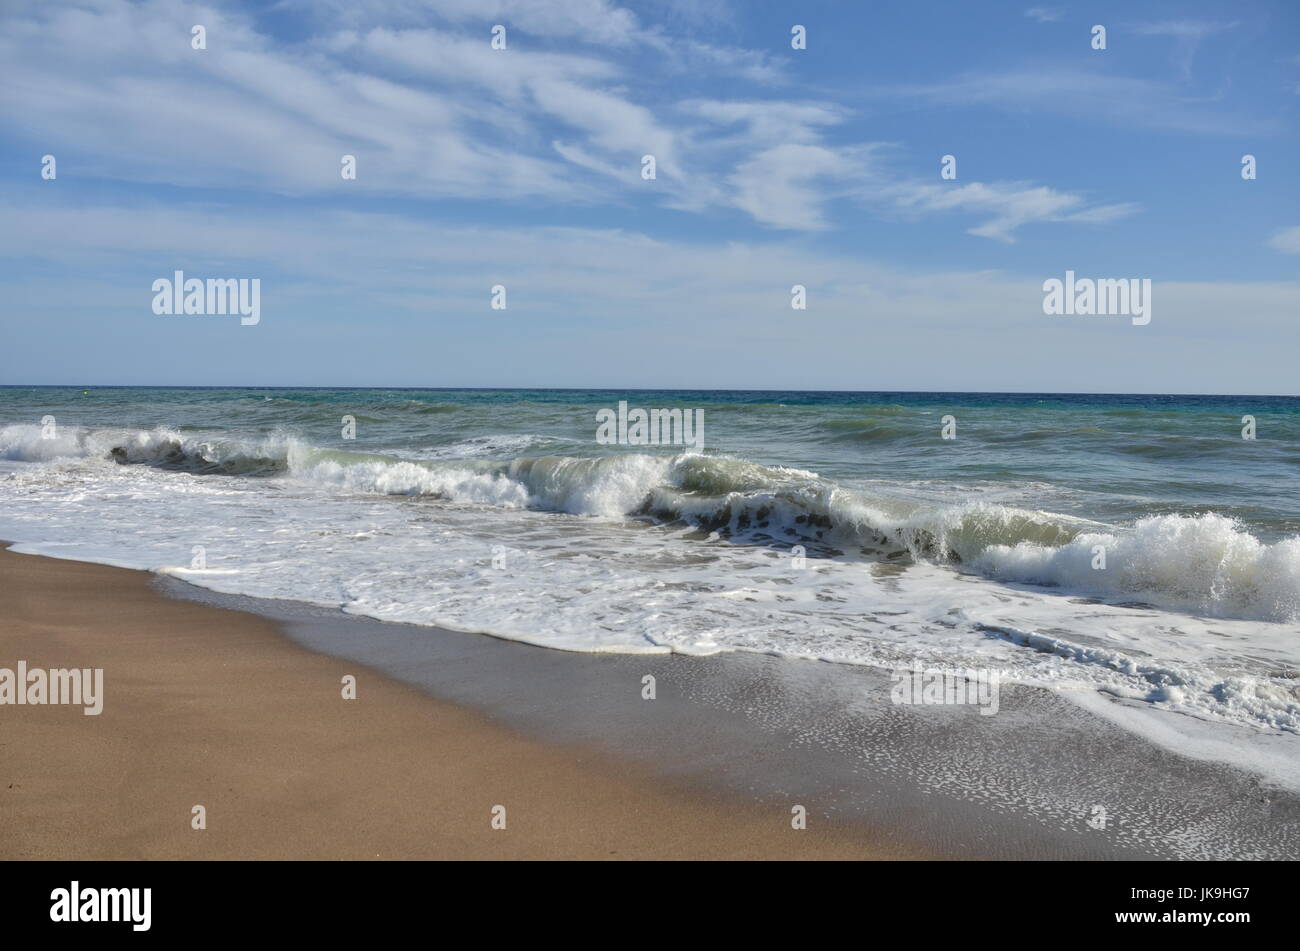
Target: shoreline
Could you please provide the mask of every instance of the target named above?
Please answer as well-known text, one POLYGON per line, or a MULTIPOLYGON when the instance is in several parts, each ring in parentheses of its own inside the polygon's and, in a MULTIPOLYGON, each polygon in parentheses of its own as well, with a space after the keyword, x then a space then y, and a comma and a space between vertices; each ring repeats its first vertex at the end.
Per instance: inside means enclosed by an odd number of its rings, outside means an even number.
POLYGON ((103 712, 89 717, 77 706, 0 706, 0 787, 6 821, 0 824, 0 859, 231 859, 920 858, 926 853, 887 841, 871 829, 827 822, 796 833, 785 815, 721 797, 705 800, 592 751, 538 742, 354 663, 310 651, 284 638, 277 623, 251 614, 164 597, 147 572, 1 551, 0 558, 0 666, 104 668, 103 712), (340 682, 345 673, 357 676, 357 700, 342 700, 340 682), (206 829, 191 829, 193 805, 205 806, 206 829), (506 805, 506 829, 492 829, 492 808, 506 805))
MULTIPOLYGON (((1300 855, 1300 798, 1229 766, 1192 760, 1148 743, 1076 704, 1035 688, 1004 688, 1002 715, 982 718, 973 708, 892 707, 887 674, 867 668, 742 653, 708 656, 569 653, 483 635, 378 621, 311 604, 225 595, 149 572, 0 551, 0 574, 7 582, 22 560, 38 587, 54 588, 41 608, 80 614, 78 632, 116 662, 138 663, 142 644, 108 638, 102 620, 86 624, 87 609, 106 604, 147 617, 155 650, 167 640, 163 662, 179 649, 187 679, 219 677, 262 656, 276 671, 257 690, 274 690, 277 675, 301 704, 304 690, 318 692, 309 707, 270 723, 232 708, 191 717, 206 735, 217 719, 225 733, 276 749, 291 737, 306 748, 365 752, 364 780, 382 776, 380 793, 350 771, 296 765, 298 785, 273 800, 273 808, 296 814, 330 802, 331 810, 297 817, 315 828, 316 856, 373 857, 355 840, 324 829, 359 821, 361 806, 404 815, 421 796, 427 816, 454 814, 488 831, 487 789, 510 784, 534 797, 540 768, 549 776, 548 799, 588 798, 577 814, 547 815, 547 838, 507 847, 473 834, 394 835, 388 857, 1045 858, 1049 859, 1284 858, 1300 855), (481 758, 457 763, 462 785, 449 802, 429 800, 420 787, 438 780, 409 761, 450 745, 457 751, 518 744, 517 759, 481 758), (345 669, 359 676, 366 699, 401 726, 401 743, 369 724, 363 739, 330 734, 353 728, 321 712, 340 713, 337 682, 345 669), (808 830, 790 830, 791 802, 807 806, 808 830), (412 739, 431 712, 446 731, 412 739), (640 698, 644 675, 656 677, 656 701, 640 698), (573 830, 594 821, 606 824, 597 840, 573 830), (1089 824, 1099 806, 1111 817, 1101 830, 1089 824), (624 826, 631 807, 638 818, 635 829, 624 826)), ((291 857, 294 840, 271 826, 219 857, 291 857)), ((150 848, 188 849, 188 814, 150 848)), ((156 730, 158 700, 138 697, 142 722, 156 730)), ((183 757, 155 769, 160 781, 184 772, 183 757)), ((17 660, 6 624, 0 666, 17 660)), ((31 648, 22 659, 45 666, 65 666, 31 648)), ((108 670, 106 711, 113 710, 116 677, 108 670)), ((166 849, 125 854, 206 858, 166 849)), ((0 856, 13 857, 13 845, 0 836, 0 856)), ((170 738, 176 744, 199 728, 191 725, 170 738)), ((217 760, 235 751, 213 746, 217 760)))

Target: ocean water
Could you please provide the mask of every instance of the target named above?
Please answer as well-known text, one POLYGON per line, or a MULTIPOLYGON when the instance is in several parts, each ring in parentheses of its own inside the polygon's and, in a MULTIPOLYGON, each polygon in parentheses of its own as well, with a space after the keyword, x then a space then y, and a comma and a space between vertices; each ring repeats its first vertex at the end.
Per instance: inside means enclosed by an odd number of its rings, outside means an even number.
POLYGON ((705 653, 745 650, 894 669, 910 665, 994 669, 1005 681, 1048 687, 1166 742, 1188 740, 1188 751, 1237 761, 1294 783, 1300 761, 1300 398, 1024 394, 308 389, 0 388, 0 535, 28 551, 154 570, 223 592, 310 601, 377 618, 480 632, 566 650, 705 653), (630 408, 702 410, 703 446, 613 445, 598 441, 598 413, 630 408), (1257 439, 1242 439, 1243 415, 1256 418, 1257 439), (955 439, 941 438, 947 416, 955 420, 955 439), (344 438, 344 416, 355 420, 355 438, 344 438))

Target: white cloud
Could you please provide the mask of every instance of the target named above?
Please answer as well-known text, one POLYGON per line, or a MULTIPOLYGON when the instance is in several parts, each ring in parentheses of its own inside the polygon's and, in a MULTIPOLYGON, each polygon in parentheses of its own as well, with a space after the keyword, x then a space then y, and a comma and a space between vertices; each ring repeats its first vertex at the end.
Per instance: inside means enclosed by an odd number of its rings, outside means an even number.
POLYGON ((1139 35, 1174 37, 1176 41, 1172 60, 1184 79, 1190 79, 1193 59, 1202 41, 1207 37, 1236 27, 1237 23, 1213 23, 1204 21, 1182 20, 1166 21, 1136 24, 1132 30, 1139 35))
POLYGON ((844 120, 844 110, 830 103, 770 100, 752 101, 688 100, 681 104, 681 112, 705 119, 719 127, 743 125, 743 140, 718 138, 732 133, 724 133, 720 127, 710 134, 714 142, 746 143, 767 146, 788 143, 814 143, 820 138, 820 127, 834 125, 844 120))
POLYGON ((570 127, 585 132, 589 143, 608 155, 628 158, 630 174, 638 171, 641 156, 647 153, 655 155, 660 170, 670 175, 679 175, 682 170, 677 159, 676 135, 658 123, 650 110, 612 94, 564 81, 544 81, 533 84, 532 91, 534 99, 542 110, 570 127))
MULTIPOLYGON (((48 150, 82 153, 100 177, 195 186, 264 189, 300 193, 338 188, 340 156, 353 153, 358 159, 357 189, 412 195, 505 198, 534 195, 577 201, 583 193, 559 161, 541 151, 533 155, 514 146, 520 131, 508 110, 477 109, 444 90, 408 85, 322 59, 322 53, 275 49, 243 21, 205 10, 208 50, 191 51, 188 40, 194 14, 172 4, 155 2, 137 6, 104 0, 94 12, 69 9, 42 10, 40 19, 11 21, 0 34, 0 77, 26 106, 9 112, 6 125, 48 150)), ((542 68, 563 69, 548 60, 542 68)))
POLYGON ((1137 212, 1137 205, 1121 204, 1085 207, 1082 196, 1057 191, 1047 187, 1016 183, 975 183, 958 186, 915 184, 900 187, 893 192, 900 208, 940 211, 955 211, 994 215, 988 221, 970 230, 971 234, 1011 243, 1017 228, 1030 223, 1071 221, 1085 223, 1104 223, 1137 212))
POLYGON ((572 7, 557 0, 362 2, 339 11, 341 23, 296 44, 275 43, 246 17, 159 0, 98 0, 86 9, 27 5, 0 30, 0 78, 25 107, 0 116, 0 125, 46 152, 79 154, 88 173, 107 179, 300 195, 351 194, 512 202, 526 199, 562 205, 627 202, 635 194, 690 213, 739 210, 766 227, 813 231, 831 227, 830 203, 846 198, 884 211, 905 207, 912 213, 989 212, 994 216, 972 233, 1006 241, 1020 225, 1035 221, 1096 221, 1119 213, 1117 205, 1087 210, 1081 199, 1047 189, 988 182, 943 191, 886 178, 875 166, 879 144, 831 140, 850 113, 832 102, 774 98, 678 99, 638 94, 626 44, 678 67, 712 59, 731 63, 734 74, 764 85, 773 75, 763 55, 704 46, 691 39, 675 44, 603 0, 586 0, 572 7), (514 43, 504 52, 491 49, 486 31, 475 36, 473 24, 506 14, 543 36, 567 38, 584 23, 608 41, 566 46, 565 53, 514 43), (191 50, 188 31, 196 17, 206 22, 208 49, 191 50), (641 156, 654 154, 659 176, 651 189, 639 179, 641 156), (396 23, 434 18, 438 28, 375 26, 382 14, 396 23), (339 159, 356 155, 358 179, 342 184, 339 159))
MULTIPOLYGON (((685 206, 717 191, 699 180, 728 170, 693 168, 686 183, 688 143, 655 113, 672 111, 674 104, 642 105, 621 86, 624 75, 618 45, 594 42, 579 55, 513 46, 506 52, 492 50, 487 38, 426 28, 366 27, 382 12, 401 22, 425 10, 457 24, 503 13, 505 6, 456 3, 361 3, 340 19, 356 27, 319 35, 298 46, 275 45, 244 19, 210 10, 201 15, 210 36, 207 50, 190 50, 188 29, 197 15, 175 2, 102 0, 90 10, 29 7, 0 30, 0 77, 28 108, 8 111, 0 121, 46 150, 86 153, 101 177, 192 186, 252 188, 300 194, 338 189, 340 156, 357 155, 358 175, 350 190, 426 198, 499 199, 538 198, 567 203, 600 201, 615 184, 592 182, 585 168, 628 169, 627 185, 635 184, 642 154, 655 154, 663 178, 662 196, 685 206)), ((567 36, 580 25, 603 35, 670 49, 676 67, 705 56, 724 69, 726 52, 694 42, 675 48, 637 27, 635 17, 606 4, 523 3, 509 5, 511 13, 547 36, 567 36)), ((765 72, 760 58, 735 53, 738 74, 765 72)))
POLYGON ((735 190, 733 202, 762 223, 782 228, 804 230, 819 230, 827 226, 821 210, 826 195, 814 185, 822 180, 844 180, 854 173, 851 161, 841 153, 821 146, 793 143, 773 147, 744 162, 728 180, 735 190))
POLYGON ((1029 110, 1146 129, 1164 129, 1218 136, 1269 134, 1280 127, 1276 120, 1218 108, 1222 96, 1190 97, 1180 85, 1070 67, 1036 65, 995 72, 969 72, 944 81, 921 84, 881 84, 863 92, 867 98, 891 101, 916 100, 939 106, 987 105, 1017 112, 1029 110))
POLYGON ((1103 223, 1137 212, 1136 204, 1086 205, 1084 197, 1024 183, 972 183, 960 186, 943 186, 900 176, 877 157, 885 148, 879 143, 832 147, 824 141, 824 131, 847 118, 843 109, 824 103, 789 101, 760 102, 696 100, 683 103, 683 111, 729 129, 709 135, 711 149, 744 148, 751 153, 727 180, 734 192, 722 198, 768 226, 798 230, 821 230, 829 227, 824 206, 842 197, 885 213, 900 211, 912 214, 991 213, 995 216, 969 233, 1010 243, 1015 230, 1025 224, 1041 222, 1103 223))
POLYGON ((525 36, 574 39, 594 44, 621 46, 646 41, 649 36, 642 28, 634 13, 604 0, 288 0, 283 5, 322 23, 341 24, 354 29, 364 29, 379 24, 409 27, 425 26, 432 20, 468 28, 478 26, 485 44, 492 25, 500 24, 507 27, 507 38, 515 28, 523 35, 510 45, 526 45, 525 36))
POLYGON ((1283 230, 1273 235, 1269 240, 1269 246, 1284 253, 1293 254, 1300 254, 1300 226, 1283 230))
POLYGON ((1054 22, 1059 21, 1062 17, 1064 12, 1064 8, 1033 7, 1024 11, 1024 15, 1039 22, 1054 22))

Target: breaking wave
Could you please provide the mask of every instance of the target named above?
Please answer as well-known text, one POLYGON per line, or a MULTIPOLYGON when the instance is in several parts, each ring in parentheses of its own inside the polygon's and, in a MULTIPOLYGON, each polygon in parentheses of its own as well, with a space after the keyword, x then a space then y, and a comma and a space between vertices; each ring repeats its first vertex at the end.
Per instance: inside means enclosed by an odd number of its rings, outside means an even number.
POLYGON ((27 461, 90 458, 204 475, 293 478, 343 492, 408 496, 608 518, 635 518, 743 543, 805 548, 810 557, 856 557, 948 563, 1003 582, 1051 586, 1073 593, 1209 615, 1273 621, 1300 621, 1300 536, 1266 544, 1230 518, 1216 514, 1147 516, 1126 527, 1113 527, 1056 513, 981 502, 946 505, 872 496, 867 490, 842 486, 812 472, 714 455, 625 453, 594 457, 543 455, 496 460, 479 457, 482 446, 469 440, 464 458, 414 459, 314 447, 284 434, 249 440, 188 435, 176 431, 48 430, 29 425, 0 428, 0 459, 27 461))

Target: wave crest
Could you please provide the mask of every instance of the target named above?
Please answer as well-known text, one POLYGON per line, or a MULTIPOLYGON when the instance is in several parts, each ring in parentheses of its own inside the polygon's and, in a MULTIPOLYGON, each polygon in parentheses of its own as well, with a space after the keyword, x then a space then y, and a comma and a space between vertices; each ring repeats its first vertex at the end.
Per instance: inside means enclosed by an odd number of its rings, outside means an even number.
POLYGON ((1275 621, 1300 620, 1300 536, 1267 545, 1233 519, 1217 514, 1151 516, 1124 530, 1055 513, 982 502, 947 505, 873 496, 867 489, 849 489, 812 472, 714 455, 622 453, 603 456, 518 456, 504 462, 480 458, 409 459, 380 454, 317 448, 280 433, 252 441, 186 435, 164 427, 150 431, 89 431, 63 426, 49 439, 37 425, 0 428, 0 459, 37 462, 90 457, 193 473, 239 476, 285 476, 348 492, 409 496, 600 517, 636 518, 693 529, 736 542, 784 547, 803 544, 810 555, 926 560, 957 565, 1001 581, 1045 585, 1110 600, 1137 600, 1174 610, 1275 621), (1105 568, 1095 568, 1097 551, 1105 551, 1105 568))
POLYGON ((1057 548, 1022 540, 1014 546, 992 545, 979 558, 974 566, 999 580, 1053 585, 1110 598, 1142 598, 1164 606, 1214 615, 1241 615, 1263 620, 1288 621, 1300 618, 1300 537, 1265 544, 1241 528, 1235 520, 1213 513, 1192 517, 1174 514, 1141 518, 1125 534, 1083 533, 1057 548))

